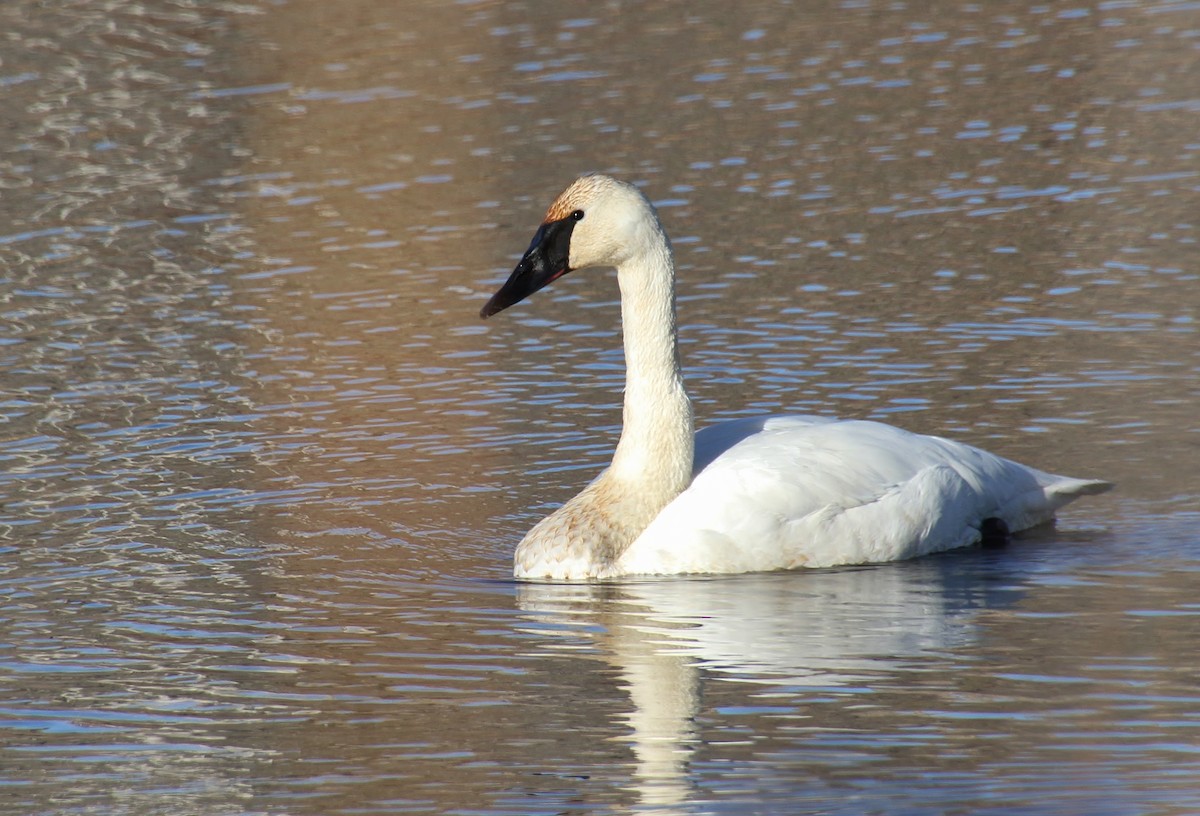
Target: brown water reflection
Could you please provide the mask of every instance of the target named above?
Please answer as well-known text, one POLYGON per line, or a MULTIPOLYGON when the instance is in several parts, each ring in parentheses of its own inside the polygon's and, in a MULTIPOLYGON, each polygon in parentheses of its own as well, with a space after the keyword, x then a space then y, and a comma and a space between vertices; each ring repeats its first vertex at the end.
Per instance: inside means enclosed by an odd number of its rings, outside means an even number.
POLYGON ((9 623, 0 741, 20 813, 98 808, 130 813, 639 812, 1194 812, 1197 709, 1189 645, 1195 641, 1196 389, 1197 12, 1179 4, 657 4, 293 2, 279 6, 110 3, 51 7, 19 1, 0 10, 11 35, 0 54, 10 145, 0 177, 4 393, 2 612, 9 623), (871 570, 557 589, 508 584, 511 547, 526 527, 603 465, 615 437, 622 377, 612 277, 575 275, 502 319, 480 324, 477 309, 526 244, 546 202, 575 174, 596 168, 646 184, 676 242, 685 362, 701 419, 792 409, 880 419, 964 439, 1037 465, 1117 480, 1120 491, 1071 509, 1061 528, 1001 553, 969 552, 871 570))
MULTIPOLYGON (((431 337, 503 369, 524 364, 508 345, 531 339, 528 329, 499 323, 481 337, 467 319, 473 302, 521 247, 548 196, 581 169, 602 168, 645 179, 665 210, 684 262, 684 318, 701 372, 743 362, 726 348, 740 318, 789 364, 901 375, 910 426, 1005 443, 1010 454, 1059 463, 1064 470, 1109 472, 1141 457, 1148 465, 1128 487, 1196 466, 1174 446, 1143 452, 1137 435, 1095 446, 1098 431, 1124 422, 1113 399, 1095 400, 1095 389, 1169 407, 1191 399, 1194 383, 1160 366, 1163 337, 1191 335, 1193 304, 1176 296, 1195 279, 1185 260, 1194 249, 1194 224, 1146 210, 1146 203, 1194 192, 1195 177, 1178 163, 1197 149, 1178 119, 1188 107, 1140 102, 1189 70, 1187 38, 1173 37, 1175 51, 1159 69, 1124 57, 1125 46, 1160 24, 1151 12, 1071 14, 1046 8, 1021 18, 956 5, 917 20, 900 12, 794 11, 782 8, 627 11, 611 24, 560 6, 531 25, 517 6, 471 6, 447 16, 360 3, 338 19, 371 22, 349 26, 322 20, 250 38, 279 44, 253 81, 268 87, 289 84, 256 104, 255 172, 284 172, 289 180, 246 202, 264 253, 311 272, 272 282, 271 299, 296 298, 304 321, 336 320, 333 330, 313 332, 321 343, 333 336, 345 360, 399 346, 398 359, 419 362, 431 337), (797 347, 812 314, 830 341, 797 347), (415 342, 389 343, 388 331, 406 332, 415 342)), ((744 381, 693 384, 704 414, 762 407, 833 409, 842 414, 877 415, 896 408, 883 387, 839 377, 832 385, 791 375, 787 393, 763 395, 744 381)), ((612 289, 571 280, 555 302, 530 308, 579 331, 613 332, 612 289)), ((567 382, 580 363, 557 353, 579 343, 545 326, 533 338, 551 346, 533 362, 567 382)), ((459 383, 462 401, 479 402, 498 381, 491 372, 459 383)), ((585 430, 597 417, 587 412, 554 419, 585 430)), ((546 419, 539 405, 526 398, 528 428, 546 419)))

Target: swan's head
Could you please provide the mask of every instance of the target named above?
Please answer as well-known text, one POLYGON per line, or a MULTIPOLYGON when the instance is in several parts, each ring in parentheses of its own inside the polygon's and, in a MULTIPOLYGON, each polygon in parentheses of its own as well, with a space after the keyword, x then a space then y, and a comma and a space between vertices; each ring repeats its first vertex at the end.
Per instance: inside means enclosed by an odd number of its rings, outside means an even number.
POLYGON ((604 175, 586 175, 578 179, 559 195, 549 208, 529 247, 509 278, 481 310, 481 317, 486 318, 520 301, 571 271, 588 267, 618 267, 633 254, 644 250, 648 242, 661 237, 661 228, 652 205, 636 187, 604 175))

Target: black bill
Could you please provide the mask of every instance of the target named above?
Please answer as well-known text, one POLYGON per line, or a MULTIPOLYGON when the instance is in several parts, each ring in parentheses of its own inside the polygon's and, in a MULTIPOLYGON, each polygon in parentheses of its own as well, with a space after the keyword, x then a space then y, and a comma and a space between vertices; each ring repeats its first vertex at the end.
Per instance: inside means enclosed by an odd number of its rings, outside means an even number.
POLYGON ((504 285, 498 290, 481 310, 480 318, 487 318, 517 303, 570 271, 569 262, 570 237, 576 220, 570 217, 542 224, 536 233, 528 249, 504 285))

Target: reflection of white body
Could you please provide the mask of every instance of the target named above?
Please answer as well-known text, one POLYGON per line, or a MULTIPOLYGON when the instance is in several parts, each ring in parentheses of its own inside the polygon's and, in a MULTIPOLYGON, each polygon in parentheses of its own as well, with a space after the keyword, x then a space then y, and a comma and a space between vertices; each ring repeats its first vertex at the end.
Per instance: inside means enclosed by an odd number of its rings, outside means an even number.
POLYGON ((683 385, 677 351, 673 262, 670 246, 652 206, 636 188, 604 176, 583 176, 557 198, 520 264, 481 313, 494 314, 575 268, 615 265, 620 287, 627 373, 623 431, 610 467, 578 495, 533 528, 516 550, 516 577, 566 579, 606 578, 638 574, 727 573, 891 561, 978 542, 984 522, 995 519, 997 529, 1015 531, 1051 520, 1055 510, 1078 496, 1108 489, 1108 483, 1052 476, 965 445, 869 422, 839 422, 811 417, 741 420, 707 429, 694 438, 690 404, 683 385))
POLYGON ((807 576, 773 574, 686 580, 627 581, 619 585, 524 584, 519 590, 518 603, 536 621, 551 625, 536 631, 561 635, 544 640, 546 648, 579 650, 579 638, 593 639, 603 659, 617 666, 630 696, 630 742, 637 760, 635 776, 643 805, 675 803, 688 799, 687 768, 689 749, 696 739, 694 720, 699 711, 701 669, 711 675, 779 687, 816 686, 826 688, 863 685, 921 655, 962 646, 972 638, 972 600, 948 598, 937 563, 924 563, 823 572, 807 576))
POLYGON ((521 609, 562 627, 570 634, 602 629, 601 645, 620 653, 630 642, 658 657, 686 655, 690 664, 740 678, 789 685, 835 686, 862 681, 864 677, 888 670, 907 657, 958 646, 968 638, 970 610, 946 598, 936 562, 889 567, 831 570, 805 577, 774 574, 691 580, 669 579, 627 581, 618 586, 529 583, 519 588, 521 609))

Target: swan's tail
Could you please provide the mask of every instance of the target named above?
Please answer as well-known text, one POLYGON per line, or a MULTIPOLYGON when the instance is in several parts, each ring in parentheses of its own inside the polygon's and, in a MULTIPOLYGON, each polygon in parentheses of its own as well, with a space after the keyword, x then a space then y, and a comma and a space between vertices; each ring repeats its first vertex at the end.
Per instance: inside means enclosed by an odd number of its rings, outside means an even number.
POLYGON ((1112 489, 1113 483, 1101 480, 1071 478, 1037 471, 1037 478, 1041 489, 1024 493, 1006 506, 1000 515, 1008 524, 1011 531, 1015 532, 1052 521, 1057 510, 1082 496, 1100 494, 1112 489))
POLYGON ((1113 483, 1102 480, 1088 479, 1080 479, 1065 477, 1056 477, 1054 481, 1044 486, 1047 497, 1058 502, 1057 506, 1061 506, 1081 496, 1101 494, 1110 490, 1114 487, 1113 483))

